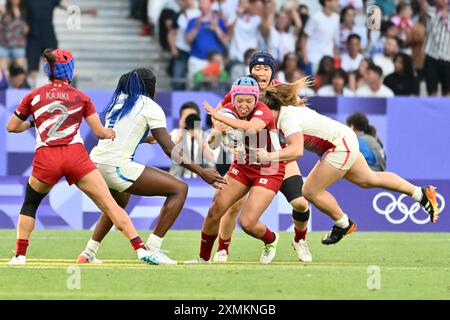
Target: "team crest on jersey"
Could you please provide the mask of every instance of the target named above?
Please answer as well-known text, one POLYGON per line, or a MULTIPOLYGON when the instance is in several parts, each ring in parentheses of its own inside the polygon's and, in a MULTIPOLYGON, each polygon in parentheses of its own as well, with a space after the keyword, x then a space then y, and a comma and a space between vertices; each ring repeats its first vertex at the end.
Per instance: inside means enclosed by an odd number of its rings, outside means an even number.
POLYGON ((259 183, 266 185, 268 183, 268 179, 266 178, 260 178, 259 183))
POLYGON ((235 168, 234 167, 231 171, 231 173, 235 175, 239 175, 239 170, 238 170, 235 168))
POLYGON ((259 116, 263 115, 263 111, 259 110, 257 110, 254 115, 259 116))

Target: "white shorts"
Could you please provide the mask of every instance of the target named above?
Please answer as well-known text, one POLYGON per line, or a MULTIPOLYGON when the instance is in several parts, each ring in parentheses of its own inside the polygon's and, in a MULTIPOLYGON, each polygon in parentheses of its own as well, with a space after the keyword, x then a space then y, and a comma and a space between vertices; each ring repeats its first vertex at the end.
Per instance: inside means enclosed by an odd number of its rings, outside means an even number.
POLYGON ((352 130, 352 132, 343 136, 335 143, 335 147, 326 151, 321 157, 333 166, 339 169, 347 171, 352 167, 356 160, 360 152, 359 149, 359 144, 356 135, 352 130))
POLYGON ((145 169, 144 165, 134 162, 129 162, 119 167, 110 165, 102 164, 95 164, 103 177, 109 188, 117 191, 122 192, 128 189, 135 182, 145 169))

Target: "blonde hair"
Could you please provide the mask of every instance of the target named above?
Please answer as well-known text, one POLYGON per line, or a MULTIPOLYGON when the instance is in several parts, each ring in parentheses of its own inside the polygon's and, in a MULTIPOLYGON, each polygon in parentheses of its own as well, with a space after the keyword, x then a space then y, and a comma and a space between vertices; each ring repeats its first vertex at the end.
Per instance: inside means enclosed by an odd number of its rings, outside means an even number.
POLYGON ((301 89, 309 87, 313 84, 313 80, 309 77, 305 77, 292 83, 278 84, 274 85, 270 85, 266 90, 261 99, 270 109, 276 110, 280 110, 281 107, 290 105, 299 106, 304 106, 306 103, 306 98, 300 98, 298 93, 301 89))

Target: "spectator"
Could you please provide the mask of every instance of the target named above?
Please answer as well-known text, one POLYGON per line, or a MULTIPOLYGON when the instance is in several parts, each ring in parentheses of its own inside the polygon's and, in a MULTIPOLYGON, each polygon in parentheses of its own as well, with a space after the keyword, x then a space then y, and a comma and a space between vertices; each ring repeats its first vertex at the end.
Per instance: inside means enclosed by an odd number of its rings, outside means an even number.
MULTIPOLYGON (((299 15, 301 19, 302 26, 304 27, 307 23, 310 16, 309 13, 309 9, 307 5, 303 4, 299 4, 297 10, 299 15)), ((303 29, 302 27, 302 31, 303 33, 303 29)))
MULTIPOLYGON (((165 51, 170 51, 171 49, 169 37, 170 32, 172 29, 174 22, 174 20, 178 17, 177 12, 179 10, 174 10, 170 2, 163 7, 158 20, 158 24, 159 26, 158 31, 159 41, 161 48, 165 51)), ((142 22, 144 26, 141 35, 147 35, 151 34, 149 29, 147 33, 147 28, 149 28, 149 20, 147 14, 145 14, 146 20, 142 22)))
POLYGON ((368 66, 374 63, 369 59, 366 58, 362 60, 361 61, 357 70, 349 74, 349 88, 354 92, 359 88, 367 84, 366 80, 367 76, 368 66))
POLYGON ((398 38, 398 30, 395 26, 391 21, 383 21, 381 25, 381 33, 376 30, 369 30, 369 43, 368 48, 369 56, 372 57, 379 53, 383 53, 385 45, 386 38, 398 38))
POLYGON ((200 0, 198 5, 202 16, 189 20, 186 32, 186 42, 191 46, 191 50, 188 62, 188 67, 189 81, 192 81, 194 74, 208 65, 207 57, 208 53, 213 50, 223 54, 225 53, 225 48, 229 42, 229 38, 224 20, 216 13, 213 12, 210 0, 200 0))
POLYGON ((344 71, 348 72, 352 72, 358 69, 361 62, 364 58, 364 56, 361 52, 361 39, 359 35, 355 34, 350 34, 347 40, 348 52, 349 53, 345 53, 342 57, 342 64, 341 66, 344 71))
POLYGON ((319 65, 319 69, 317 73, 313 78, 314 78, 314 82, 313 87, 316 92, 320 87, 331 84, 331 74, 333 70, 333 65, 334 61, 332 57, 330 56, 324 56, 320 61, 319 65))
POLYGON ((371 64, 373 65, 369 65, 367 73, 367 85, 360 87, 356 92, 356 96, 361 97, 385 97, 385 98, 395 96, 391 89, 382 84, 382 77, 383 73, 381 67, 371 64))
POLYGON ((276 13, 272 10, 270 6, 266 5, 264 20, 262 26, 262 33, 268 44, 268 51, 280 64, 286 54, 295 50, 296 39, 301 30, 302 26, 300 17, 295 7, 290 10, 282 10, 276 13), (292 23, 295 28, 290 28, 292 23))
POLYGON ((22 66, 18 65, 12 64, 9 69, 9 88, 20 89, 29 89, 31 88, 27 81, 27 79, 26 72, 22 66))
POLYGON ((395 55, 400 51, 398 42, 396 38, 387 38, 385 42, 384 50, 383 54, 378 54, 373 57, 373 62, 377 65, 381 67, 383 71, 383 74, 387 75, 393 73, 395 68, 393 60, 395 55))
POLYGON ((185 31, 189 20, 200 16, 200 11, 195 8, 195 0, 181 0, 180 2, 181 10, 175 18, 171 26, 171 30, 169 32, 168 41, 172 57, 170 64, 170 72, 172 83, 172 90, 185 90, 186 76, 188 68, 188 62, 190 49, 190 45, 186 42, 185 35, 185 31))
POLYGON ((309 19, 304 29, 305 36, 303 38, 303 42, 302 51, 304 55, 303 60, 306 63, 310 62, 313 68, 313 72, 317 71, 319 63, 323 56, 327 55, 330 56, 334 56, 336 52, 335 45, 335 40, 339 32, 339 15, 335 12, 338 10, 339 4, 338 0, 318 0, 324 9, 317 13, 309 19))
MULTIPOLYGON (((57 48, 58 44, 53 23, 53 12, 55 8, 59 7, 65 10, 69 9, 70 3, 64 0, 22 0, 25 5, 26 11, 26 22, 29 27, 29 31, 27 35, 26 55, 28 66, 28 70, 32 83, 34 88, 42 54, 46 48, 57 48)), ((90 14, 95 16, 97 13, 96 9, 85 9, 80 11, 83 14, 90 14)))
POLYGON ((376 134, 376 128, 370 125, 366 115, 359 113, 354 113, 348 117, 346 121, 348 126, 356 133, 358 139, 360 152, 362 153, 371 169, 375 171, 386 171, 386 156, 384 151, 382 142, 376 134))
POLYGON ((401 42, 402 47, 403 47, 407 38, 408 33, 410 33, 413 25, 411 18, 412 16, 412 12, 411 5, 408 3, 402 2, 397 5, 396 12, 398 13, 389 20, 395 25, 398 30, 398 37, 401 42))
POLYGON ((347 73, 342 69, 337 69, 332 72, 331 81, 332 81, 331 85, 327 85, 320 88, 317 93, 318 96, 341 96, 350 97, 354 96, 354 92, 349 89, 345 87, 347 83, 347 73))
POLYGON ((428 94, 432 96, 437 95, 439 82, 441 85, 442 95, 446 96, 450 94, 450 14, 448 6, 448 0, 434 0, 435 7, 429 7, 425 0, 421 0, 422 13, 426 14, 426 28, 425 49, 424 47, 425 56, 424 73, 426 80, 428 94))
POLYGON ((211 51, 208 55, 208 64, 206 67, 194 74, 194 90, 221 90, 225 91, 229 87, 229 83, 230 77, 228 73, 224 68, 223 56, 219 53, 215 51, 211 51))
POLYGON ((250 74, 249 68, 250 60, 251 56, 256 52, 256 49, 251 48, 246 51, 244 55, 244 63, 242 63, 234 64, 231 69, 231 79, 236 79, 242 76, 250 74))
POLYGON ((417 78, 414 74, 412 58, 408 55, 404 53, 398 53, 394 58, 395 72, 385 77, 384 84, 392 90, 396 96, 409 96, 413 95, 415 96, 419 95, 419 82, 417 78))
POLYGON ((419 14, 419 20, 413 25, 411 32, 407 36, 406 45, 411 47, 414 68, 416 71, 420 81, 424 78, 423 74, 423 70, 425 58, 424 48, 425 38, 425 18, 423 14, 419 14))
POLYGON ((6 0, 5 11, 1 12, 0 25, 0 66, 3 70, 8 66, 9 61, 21 66, 25 66, 25 56, 26 34, 28 31, 28 27, 25 21, 25 8, 24 3, 20 0, 6 0))
POLYGON ((236 17, 232 25, 228 28, 231 35, 231 39, 229 49, 229 58, 231 61, 231 65, 238 64, 243 64, 245 52, 249 49, 258 48, 258 39, 256 35, 260 32, 261 22, 261 17, 256 13, 258 9, 255 0, 240 0, 239 6, 235 15, 236 17))
MULTIPOLYGON (((182 148, 184 154, 188 156, 192 161, 193 163, 208 167, 215 167, 215 157, 207 143, 207 136, 201 129, 201 125, 200 110, 198 106, 195 102, 186 102, 181 106, 180 111, 179 127, 172 130, 171 135, 173 143, 179 148, 182 148)), ((196 174, 186 169, 182 166, 176 163, 172 163, 170 170, 171 174, 177 177, 191 178, 195 178, 196 174)))
POLYGON ((298 58, 295 53, 296 52, 290 52, 284 56, 284 58, 277 76, 278 80, 282 83, 290 83, 294 82, 293 80, 293 76, 295 72, 299 69, 299 63, 298 58))
POLYGON ((356 34, 360 37, 361 41, 361 48, 364 49, 367 47, 367 33, 366 28, 355 25, 355 8, 352 6, 347 6, 341 11, 340 18, 340 27, 338 35, 336 39, 336 45, 339 53, 344 54, 348 52, 347 42, 348 36, 352 34, 356 34))

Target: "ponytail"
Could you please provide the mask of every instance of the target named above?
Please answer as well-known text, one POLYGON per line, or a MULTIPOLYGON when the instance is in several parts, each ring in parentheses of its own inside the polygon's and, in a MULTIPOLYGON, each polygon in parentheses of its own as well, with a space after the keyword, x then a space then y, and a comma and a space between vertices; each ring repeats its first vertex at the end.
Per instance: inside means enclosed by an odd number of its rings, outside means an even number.
POLYGON ((369 124, 368 123, 366 127, 363 131, 367 134, 373 137, 376 137, 376 128, 373 126, 369 124))
POLYGON ((140 68, 142 69, 136 69, 121 76, 118 84, 109 103, 101 113, 102 117, 108 117, 110 121, 110 127, 114 126, 114 124, 129 113, 134 107, 140 96, 146 96, 153 99, 155 94, 156 78, 153 72, 148 69, 140 68), (120 109, 113 111, 112 110, 119 100, 121 94, 127 95, 120 109))
POLYGON ((42 56, 45 59, 49 66, 50 70, 50 72, 49 77, 51 81, 54 80, 54 65, 56 61, 56 57, 53 54, 53 49, 47 48, 44 52, 42 56))
POLYGON ((308 76, 296 81, 297 82, 283 84, 271 85, 267 88, 261 100, 272 110, 280 110, 282 106, 286 106, 290 105, 299 106, 306 104, 306 99, 299 98, 298 91, 311 85, 313 82, 308 76))

